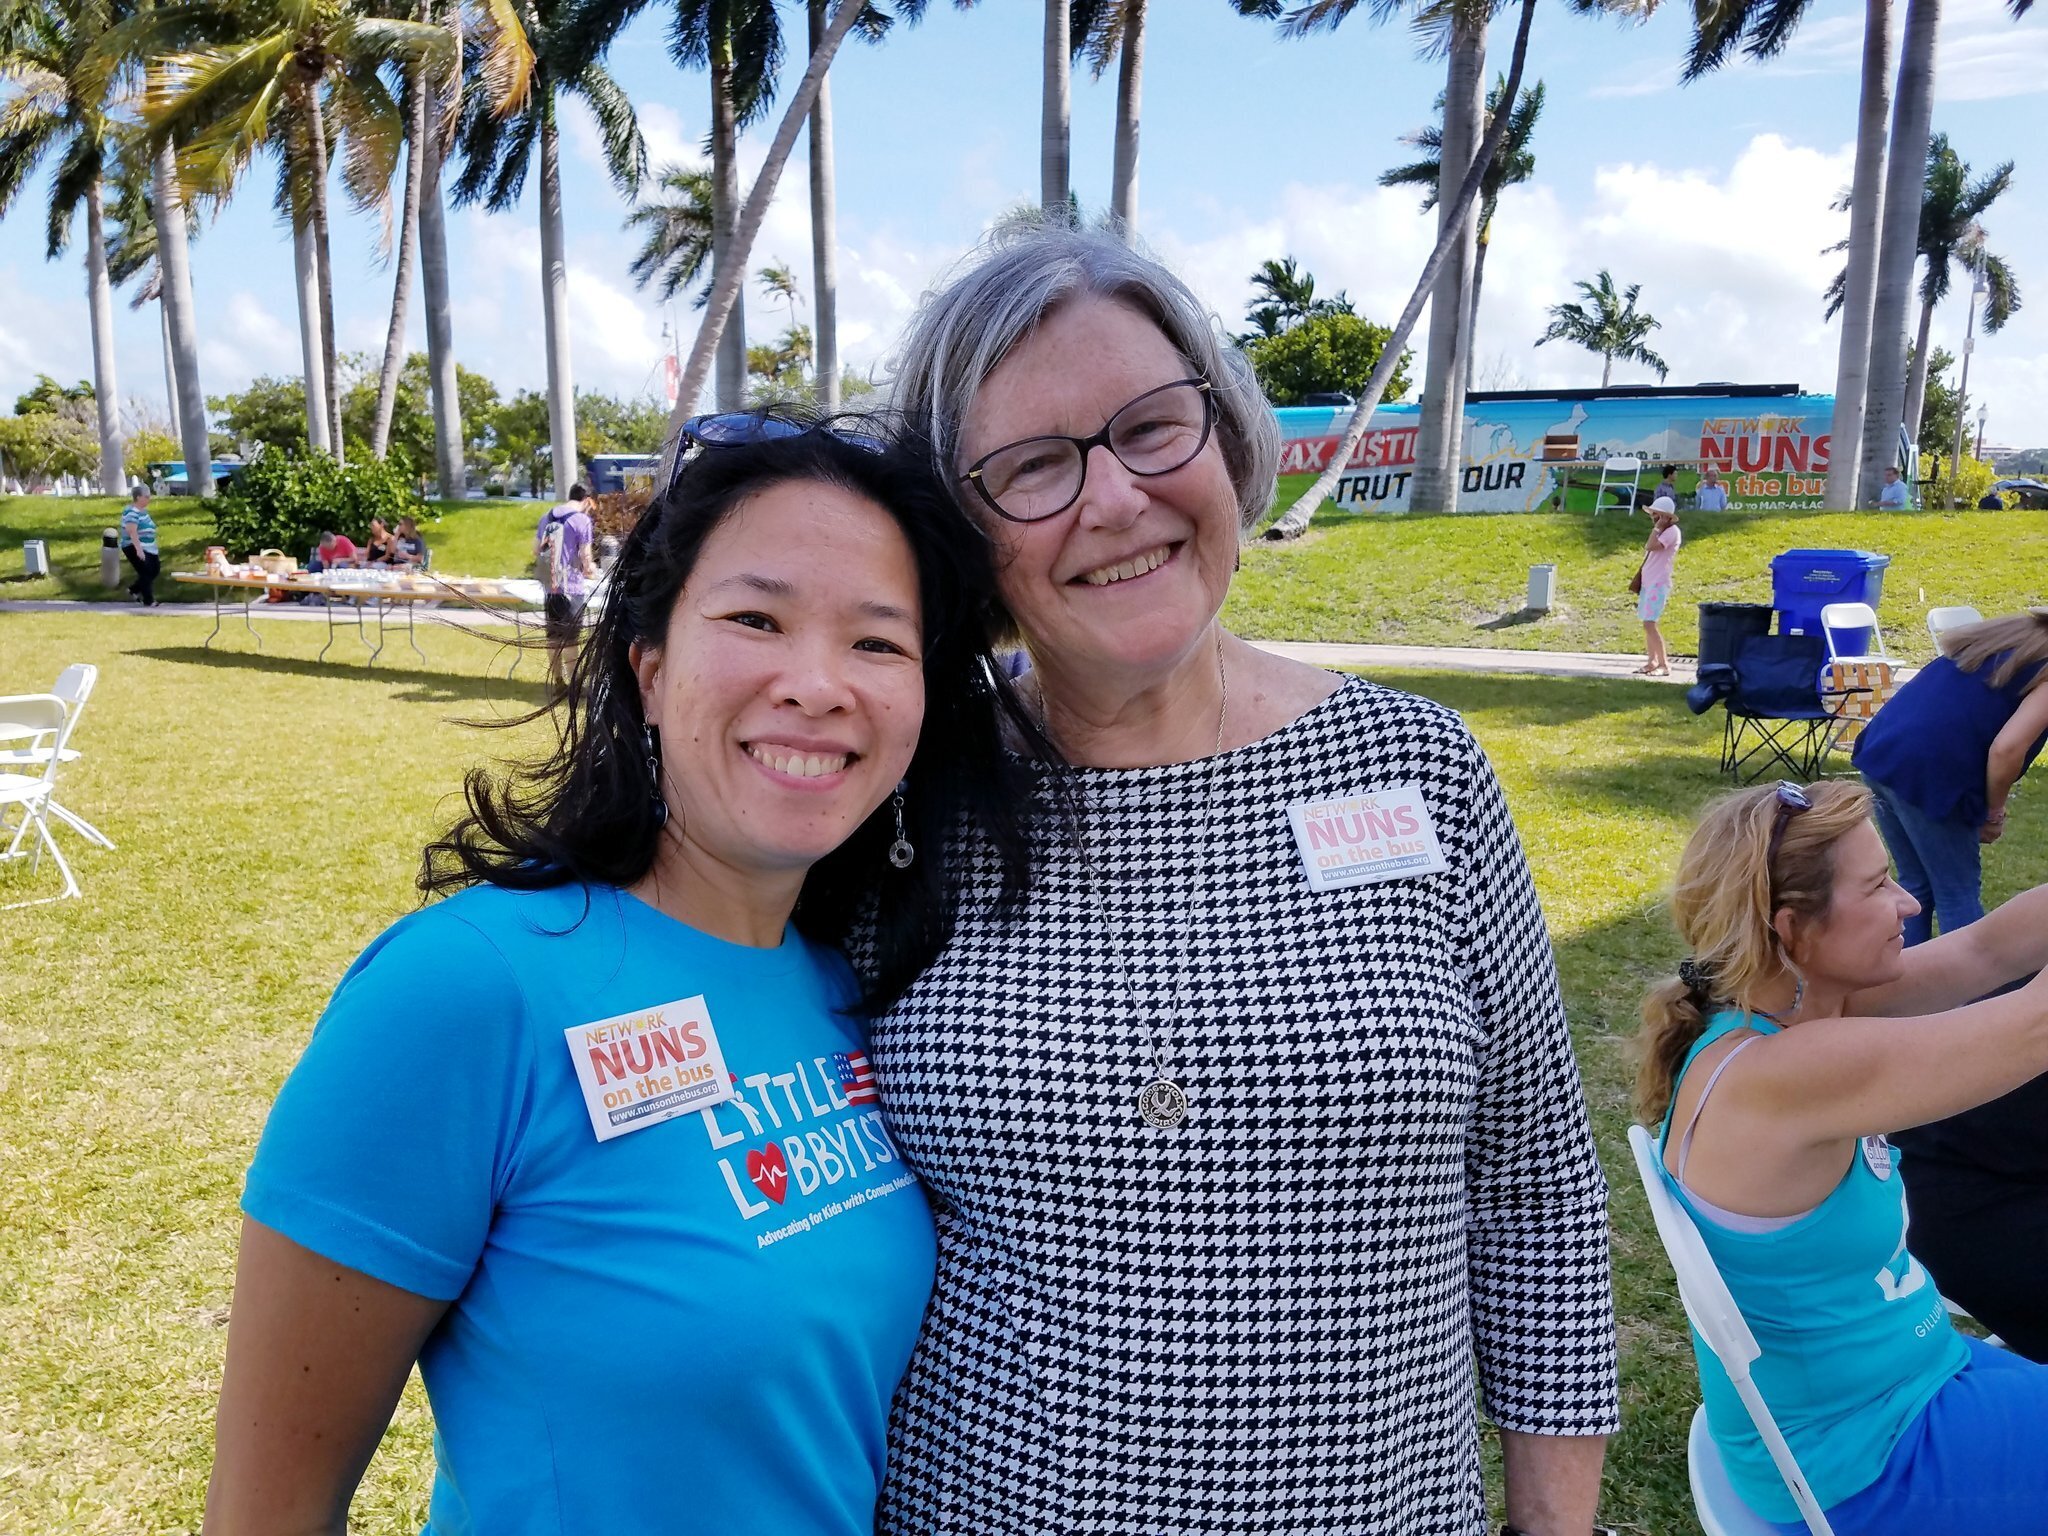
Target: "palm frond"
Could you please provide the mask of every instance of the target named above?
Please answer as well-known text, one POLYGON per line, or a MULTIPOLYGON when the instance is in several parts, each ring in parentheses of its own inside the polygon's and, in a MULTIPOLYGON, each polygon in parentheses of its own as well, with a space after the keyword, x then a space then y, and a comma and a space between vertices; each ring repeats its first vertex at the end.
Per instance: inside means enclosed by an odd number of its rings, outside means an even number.
POLYGON ((83 133, 75 133, 66 144, 53 174, 46 221, 46 257, 53 259, 61 255, 67 246, 76 211, 92 186, 102 178, 105 165, 104 147, 99 141, 83 133))
POLYGON ((607 167, 615 186, 629 197, 635 194, 648 169, 646 148, 632 103, 614 79, 598 63, 587 64, 571 83, 590 106, 598 127, 607 167))
POLYGON ((475 74, 491 115, 503 120, 526 108, 533 85, 536 61, 534 47, 512 0, 473 0, 479 22, 476 35, 475 74))
POLYGON ((342 181, 352 200, 361 208, 384 208, 388 203, 389 188, 407 134, 403 111, 373 66, 337 69, 329 73, 325 118, 337 127, 342 151, 342 181))
POLYGON ((1987 334, 1997 333, 2022 306, 2021 296, 2014 273, 2005 258, 1986 252, 1983 258, 1983 272, 1988 286, 1983 313, 1983 328, 1987 334))

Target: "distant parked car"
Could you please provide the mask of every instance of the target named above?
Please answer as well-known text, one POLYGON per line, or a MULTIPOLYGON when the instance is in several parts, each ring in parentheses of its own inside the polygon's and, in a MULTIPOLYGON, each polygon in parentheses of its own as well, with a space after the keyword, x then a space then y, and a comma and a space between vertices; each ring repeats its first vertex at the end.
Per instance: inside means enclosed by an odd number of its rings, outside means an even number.
MULTIPOLYGON (((157 492, 168 495, 189 495, 191 491, 184 461, 151 462, 147 467, 150 483, 157 492)), ((212 461, 211 468, 216 490, 225 490, 239 470, 245 466, 241 460, 231 461, 212 461)))
POLYGON ((2006 478, 1995 481, 1990 488, 1993 493, 2015 492, 2019 497, 2019 506, 2023 509, 2037 510, 2048 509, 2048 484, 2029 478, 2006 478))

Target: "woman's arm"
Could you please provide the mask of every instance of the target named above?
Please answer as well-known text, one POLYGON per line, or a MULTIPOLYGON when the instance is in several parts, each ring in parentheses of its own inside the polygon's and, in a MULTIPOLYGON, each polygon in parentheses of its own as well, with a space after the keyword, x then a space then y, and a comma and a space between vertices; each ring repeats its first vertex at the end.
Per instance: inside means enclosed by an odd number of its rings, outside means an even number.
POLYGON ((2048 729, 2048 680, 2034 685, 1994 740, 1987 755, 1986 796, 1989 815, 1986 841, 1995 841, 2002 830, 2009 793, 2025 769, 2027 749, 2048 729))
POLYGON ((216 1452, 202 1532, 212 1536, 346 1536, 348 1503, 386 1427, 421 1346, 449 1304, 405 1291, 323 1258, 260 1223, 245 1219, 216 1428, 216 1452))
POLYGON ((2024 988, 1942 1013, 1906 1018, 1846 1017, 1803 1022, 1745 1051, 1715 1094, 1722 1135, 1763 1152, 1830 1148, 1852 1138, 1901 1130, 1953 1115, 1995 1098, 2048 1070, 2048 971, 2024 988))
POLYGON ((1976 922, 1904 951, 1905 973, 1899 980, 1851 994, 1845 1010, 1852 1015, 1894 1016, 1937 1013, 1957 1007, 2048 966, 2048 884, 2016 895, 1976 922))

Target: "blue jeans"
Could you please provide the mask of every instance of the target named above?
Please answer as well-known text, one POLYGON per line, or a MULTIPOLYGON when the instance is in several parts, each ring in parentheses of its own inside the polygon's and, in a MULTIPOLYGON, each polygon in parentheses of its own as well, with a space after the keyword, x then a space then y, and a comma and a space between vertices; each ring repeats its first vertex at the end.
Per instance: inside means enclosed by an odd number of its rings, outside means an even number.
MULTIPOLYGON (((1901 1437, 1877 1482, 1826 1511, 1830 1526, 1842 1536, 2035 1536, 2048 1528, 2048 1458, 2042 1455, 2043 1424, 2048 1424, 2048 1368, 1968 1338, 1969 1364, 1941 1389, 1901 1437)), ((1770 1523, 1785 1536, 1804 1536, 1805 1523, 1770 1523)))
POLYGON ((1873 794, 1875 818, 1896 867, 1899 884, 1918 902, 1921 910, 1903 924, 1905 943, 1909 946, 1931 939, 1937 924, 1942 933, 1952 932, 1984 916, 1981 895, 1981 848, 1976 827, 1957 820, 1935 819, 1916 809, 1886 787, 1866 778, 1865 783, 1873 794))

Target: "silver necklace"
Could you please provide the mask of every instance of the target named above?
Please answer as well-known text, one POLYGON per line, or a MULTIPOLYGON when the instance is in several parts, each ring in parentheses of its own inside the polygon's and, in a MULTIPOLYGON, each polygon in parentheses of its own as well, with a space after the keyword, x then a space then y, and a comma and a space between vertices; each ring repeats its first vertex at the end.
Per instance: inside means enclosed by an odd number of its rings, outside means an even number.
MULTIPOLYGON (((1111 932, 1120 983, 1142 1035, 1149 1057, 1150 1079, 1142 1086, 1136 1101, 1139 1116, 1146 1125, 1163 1130, 1177 1129, 1188 1120, 1189 1102, 1185 1089, 1168 1070, 1151 1019, 1132 988, 1123 935, 1112 926, 1111 932)), ((1172 967, 1172 988, 1169 1016, 1178 1021, 1182 1016, 1182 986, 1194 934, 1194 911, 1199 882, 1195 861, 1190 859, 1188 887, 1181 927, 1188 939, 1180 963, 1172 967)), ((1220 627, 1215 641, 1220 700, 1213 756, 1220 756, 1225 738, 1228 704, 1227 679, 1220 627)), ((1085 829, 1077 826, 1077 843, 1090 882, 1106 916, 1112 911, 1085 829)), ((1217 769, 1211 766, 1198 845, 1206 848, 1213 817, 1217 769)), ((1040 686, 1040 714, 1050 736, 1049 717, 1040 686)))

